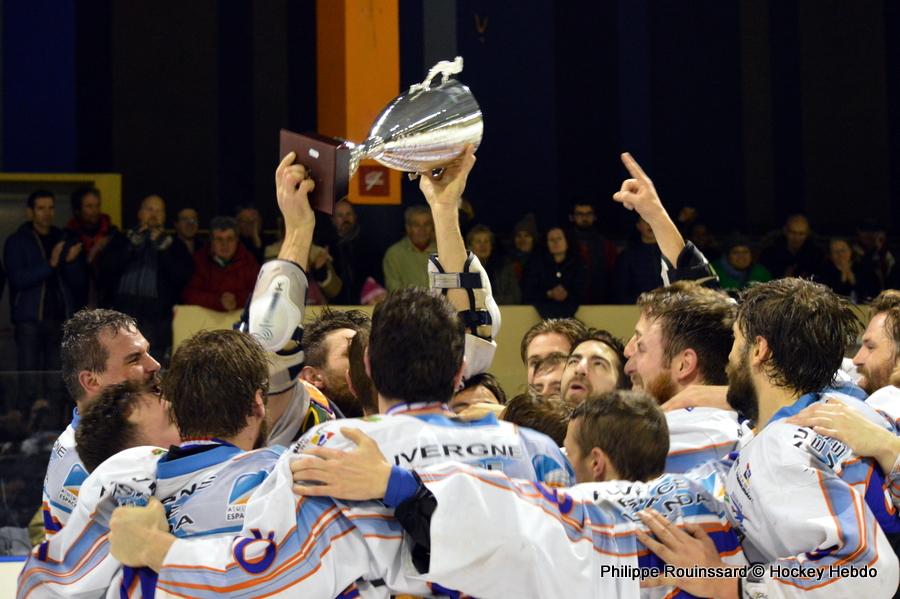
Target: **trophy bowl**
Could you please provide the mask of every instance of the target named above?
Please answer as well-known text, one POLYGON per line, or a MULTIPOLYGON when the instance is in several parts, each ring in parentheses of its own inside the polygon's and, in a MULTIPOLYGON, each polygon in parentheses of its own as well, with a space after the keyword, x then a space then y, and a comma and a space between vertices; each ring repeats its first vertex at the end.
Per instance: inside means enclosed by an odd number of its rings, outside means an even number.
POLYGON ((377 117, 366 140, 358 143, 312 134, 299 134, 281 130, 281 156, 293 150, 297 155, 297 161, 308 166, 317 184, 312 199, 314 207, 331 215, 334 203, 347 195, 349 180, 357 170, 362 159, 372 159, 389 168, 410 173, 428 172, 443 167, 461 155, 467 145, 479 146, 483 135, 483 120, 480 108, 469 87, 449 77, 462 71, 462 56, 452 61, 442 61, 431 68, 426 79, 392 100, 377 117), (432 81, 439 75, 442 81, 432 86, 432 81))

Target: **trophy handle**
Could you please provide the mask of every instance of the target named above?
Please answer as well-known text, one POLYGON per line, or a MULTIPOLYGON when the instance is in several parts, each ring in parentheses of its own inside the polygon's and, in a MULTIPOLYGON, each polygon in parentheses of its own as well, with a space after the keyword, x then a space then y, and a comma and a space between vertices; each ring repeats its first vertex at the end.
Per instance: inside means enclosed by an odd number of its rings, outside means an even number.
POLYGON ((442 79, 441 83, 446 82, 450 76, 460 73, 463 69, 463 58, 458 56, 452 61, 441 61, 434 65, 429 71, 425 80, 421 83, 410 86, 409 93, 413 93, 417 91, 430 89, 432 80, 438 75, 442 75, 442 79))

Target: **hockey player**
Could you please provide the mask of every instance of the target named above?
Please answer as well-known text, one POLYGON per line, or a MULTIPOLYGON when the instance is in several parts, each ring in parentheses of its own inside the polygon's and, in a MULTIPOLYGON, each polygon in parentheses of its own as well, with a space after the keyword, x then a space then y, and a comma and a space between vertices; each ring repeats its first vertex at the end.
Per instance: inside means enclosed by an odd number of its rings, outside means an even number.
MULTIPOLYGON (((747 596, 781 597, 795 595, 833 597, 858 596, 889 597, 897 590, 898 562, 884 535, 896 530, 896 515, 886 512, 883 480, 872 460, 856 456, 847 445, 777 416, 802 403, 804 395, 825 387, 831 381, 858 324, 851 306, 826 287, 801 279, 782 279, 753 287, 745 292, 734 327, 735 341, 729 357, 729 402, 739 411, 757 413, 755 435, 742 446, 726 477, 726 506, 744 535, 743 548, 749 560, 778 567, 738 581, 678 581, 692 593, 734 597, 741 588, 747 596), (869 573, 869 579, 849 574, 851 568, 869 573)), ((860 400, 845 395, 842 400, 878 426, 896 434, 889 422, 860 400)), ((668 531, 657 539, 670 550, 702 545, 704 539, 688 539, 668 531)))
POLYGON ((872 316, 864 333, 861 346, 852 361, 861 377, 859 384, 867 393, 872 394, 879 389, 888 385, 891 373, 900 365, 900 324, 897 320, 900 307, 900 290, 884 290, 871 303, 872 316))
MULTIPOLYGON (((350 445, 360 429, 371 435, 398 466, 409 468, 446 461, 464 461, 489 469, 500 469, 523 478, 561 485, 571 484, 571 468, 553 441, 543 435, 497 421, 493 414, 477 421, 461 421, 445 406, 466 370, 462 355, 473 356, 474 369, 488 365, 493 354, 494 343, 472 334, 488 334, 500 323, 491 319, 490 288, 475 258, 466 254, 458 228, 456 203, 475 159, 470 149, 462 161, 447 168, 441 180, 423 179, 422 186, 434 212, 439 255, 435 261, 435 286, 448 289, 448 300, 424 290, 408 289, 393 293, 375 308, 366 356, 383 417, 327 423, 308 432, 290 452, 324 455, 350 445), (462 305, 472 313, 460 319, 450 301, 462 305), (470 323, 469 339, 464 333, 465 323, 470 323)), ((278 555, 263 572, 251 572, 225 567, 234 560, 233 553, 254 534, 252 528, 272 532, 277 546, 291 533, 280 526, 285 514, 277 516, 272 508, 277 502, 261 498, 292 492, 279 486, 292 479, 290 455, 280 461, 277 478, 271 477, 254 497, 271 509, 255 512, 254 518, 245 522, 244 537, 231 540, 169 540, 167 547, 157 553, 161 585, 199 585, 213 593, 234 587, 262 589, 272 572, 282 572, 291 565, 278 555)))
POLYGON ((76 402, 72 421, 56 441, 51 454, 43 487, 43 521, 47 537, 58 532, 65 524, 77 500, 80 486, 89 475, 76 450, 75 436, 81 413, 95 400, 106 386, 129 380, 157 383, 160 364, 149 354, 149 344, 140 333, 134 318, 111 309, 80 310, 63 325, 61 350, 62 376, 67 389, 76 402))
MULTIPOLYGON (((265 393, 268 374, 268 362, 264 350, 248 335, 233 331, 200 332, 183 343, 176 352, 162 384, 164 396, 169 400, 181 442, 168 452, 151 450, 143 452, 130 472, 127 460, 115 455, 112 470, 120 478, 105 478, 106 486, 124 485, 145 491, 137 494, 144 498, 151 492, 161 499, 169 519, 169 528, 178 536, 235 532, 241 530, 243 504, 281 454, 281 449, 244 453, 262 445, 265 439, 265 393)), ((38 549, 20 577, 20 591, 25 592, 41 584, 62 585, 81 577, 71 572, 48 574, 44 564, 57 562, 86 565, 94 560, 106 561, 106 543, 85 547, 80 539, 86 532, 103 527, 96 517, 81 510, 77 523, 38 549)), ((104 457, 103 450, 116 451, 121 444, 145 442, 164 443, 164 438, 146 438, 141 433, 128 440, 127 427, 107 434, 108 421, 130 416, 142 394, 124 386, 111 400, 88 408, 84 424, 97 426, 78 431, 85 454, 91 463, 104 457)), ((124 583, 126 589, 137 572, 126 571, 124 583)), ((93 577, 102 589, 104 580, 98 571, 93 577)))
MULTIPOLYGON (((397 506, 396 516, 411 537, 413 563, 425 578, 446 587, 454 587, 479 597, 521 596, 532 597, 597 596, 637 597, 642 568, 663 566, 640 542, 640 511, 653 505, 673 521, 691 528, 701 526, 710 531, 721 557, 736 565, 742 563, 741 549, 718 496, 722 490, 714 463, 692 479, 676 474, 663 474, 668 445, 665 417, 653 400, 642 392, 615 391, 586 399, 573 413, 565 445, 581 484, 561 491, 457 465, 444 465, 415 470, 418 476, 385 463, 370 440, 364 439, 356 451, 330 455, 323 465, 307 459, 299 463, 310 479, 323 486, 300 486, 301 492, 359 499, 383 495, 387 504, 397 506), (457 531, 448 530, 451 518, 457 520, 457 531), (466 506, 464 519, 458 515, 460 505, 466 506)), ((650 592, 644 596, 662 596, 665 592, 650 592)))
MULTIPOLYGON (((644 389, 661 404, 680 390, 694 384, 724 384, 726 379, 725 368, 727 355, 733 340, 731 328, 736 310, 736 304, 723 293, 702 287, 693 282, 683 281, 642 294, 638 301, 641 312, 633 334, 624 351, 628 359, 625 369, 635 388, 644 389)), ((735 411, 715 408, 694 408, 667 411, 666 416, 669 424, 670 452, 667 468, 668 472, 684 472, 708 460, 722 458, 735 449, 741 431, 735 411)))
POLYGON ((621 341, 605 330, 589 329, 583 338, 576 343, 566 361, 560 383, 563 400, 577 404, 590 395, 596 395, 616 389, 630 389, 631 384, 624 370, 625 362, 624 347, 621 341))

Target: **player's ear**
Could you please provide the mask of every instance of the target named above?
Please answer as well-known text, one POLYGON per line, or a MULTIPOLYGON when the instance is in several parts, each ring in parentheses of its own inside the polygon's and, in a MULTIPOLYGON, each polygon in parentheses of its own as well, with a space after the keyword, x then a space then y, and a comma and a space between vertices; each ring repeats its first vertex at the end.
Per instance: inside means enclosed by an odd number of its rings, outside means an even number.
POLYGON ((320 372, 316 368, 309 366, 304 366, 299 374, 299 378, 307 382, 320 389, 323 383, 324 382, 320 372))
POLYGON ((454 377, 454 390, 457 391, 461 390, 463 386, 463 374, 465 370, 466 365, 466 361, 464 357, 459 369, 454 377))
POLYGON ((681 382, 690 377, 696 372, 698 361, 696 352, 692 349, 688 348, 681 352, 677 358, 678 361, 676 367, 675 377, 677 381, 681 382))
POLYGON ((771 355, 771 349, 769 348, 767 340, 761 336, 757 336, 755 339, 751 354, 751 364, 754 366, 758 366, 768 360, 771 355))
POLYGON ((605 453, 598 446, 591 449, 590 463, 592 475, 595 482, 600 482, 606 480, 609 474, 608 459, 605 453))
POLYGON ((261 389, 256 392, 253 404, 252 415, 258 418, 265 418, 266 414, 266 405, 265 398, 261 389))
POLYGON ((96 395, 101 389, 102 385, 96 373, 88 370, 83 370, 78 373, 78 381, 82 388, 87 394, 96 395))

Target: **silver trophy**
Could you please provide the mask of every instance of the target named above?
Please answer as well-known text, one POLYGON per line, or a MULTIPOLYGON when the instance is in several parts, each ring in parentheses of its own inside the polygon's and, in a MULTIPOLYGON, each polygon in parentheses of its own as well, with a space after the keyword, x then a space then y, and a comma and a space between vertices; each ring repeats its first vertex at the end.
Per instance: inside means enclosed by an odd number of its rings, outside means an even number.
POLYGON ((448 164, 461 155, 466 145, 479 146, 483 132, 483 121, 480 107, 468 87, 450 77, 461 72, 463 67, 463 57, 456 57, 454 61, 441 61, 430 69, 426 79, 391 101, 378 116, 366 140, 358 144, 348 141, 308 133, 302 135, 281 130, 281 156, 293 151, 297 152, 297 162, 306 165, 316 183, 312 201, 314 207, 330 214, 335 202, 346 196, 350 179, 363 159, 372 159, 392 169, 413 173, 432 171, 448 164), (442 80, 436 85, 432 82, 439 74, 442 80))
POLYGON ((454 61, 441 61, 431 68, 424 82, 411 86, 407 92, 394 99, 377 117, 366 141, 360 144, 345 142, 350 151, 350 177, 355 173, 361 159, 372 159, 392 169, 414 173, 429 171, 447 164, 459 156, 467 144, 480 145, 483 133, 483 121, 480 107, 468 87, 449 76, 462 72, 463 57, 456 57, 454 61), (432 88, 432 82, 440 74, 442 82, 432 88))

